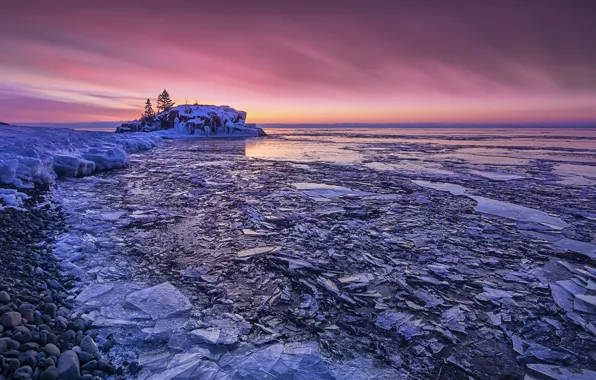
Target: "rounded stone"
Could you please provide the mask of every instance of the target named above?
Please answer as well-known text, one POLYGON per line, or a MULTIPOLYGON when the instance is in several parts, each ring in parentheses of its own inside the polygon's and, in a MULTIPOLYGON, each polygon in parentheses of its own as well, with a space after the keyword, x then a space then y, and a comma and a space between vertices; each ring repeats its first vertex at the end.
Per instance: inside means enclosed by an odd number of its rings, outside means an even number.
POLYGON ((58 357, 60 354, 60 349, 55 345, 51 343, 49 343, 45 345, 43 350, 50 356, 53 356, 58 357))
POLYGON ((60 376, 60 373, 57 367, 52 366, 47 368, 46 369, 41 375, 39 379, 40 380, 58 380, 60 376))
POLYGON ((75 352, 70 350, 67 350, 61 354, 58 360, 58 369, 60 373, 60 378, 64 379, 73 380, 80 380, 81 377, 80 372, 80 367, 79 360, 75 352))
POLYGON ((33 372, 32 367, 31 367, 27 365, 16 370, 13 375, 13 379, 18 380, 31 380, 33 372))
POLYGON ((22 322, 22 317, 20 313, 18 312, 5 312, 0 318, 0 324, 6 328, 15 328, 16 326, 20 326, 22 322))
POLYGON ((0 303, 9 303, 11 299, 10 295, 5 291, 0 291, 0 303))

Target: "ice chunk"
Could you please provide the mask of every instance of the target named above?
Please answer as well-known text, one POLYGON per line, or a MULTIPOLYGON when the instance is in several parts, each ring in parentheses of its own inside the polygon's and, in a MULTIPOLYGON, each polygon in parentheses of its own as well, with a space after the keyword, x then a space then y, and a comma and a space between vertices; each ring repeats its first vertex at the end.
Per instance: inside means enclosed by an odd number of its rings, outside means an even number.
POLYGON ((85 288, 75 299, 78 303, 86 303, 111 291, 115 288, 113 284, 94 284, 85 288))
MULTIPOLYGON (((28 195, 17 191, 13 189, 0 189, 0 199, 6 206, 11 207, 19 207, 23 205, 23 200, 29 199, 28 195)), ((0 203, 0 209, 3 209, 2 203, 0 203)))
POLYGON ((592 380, 596 378, 596 372, 585 370, 578 369, 566 368, 560 366, 541 364, 528 364, 527 367, 533 372, 539 375, 541 375, 550 380, 592 380))
POLYGON ((154 320, 171 317, 189 311, 192 307, 192 305, 186 296, 185 296, 168 281, 153 287, 144 289, 131 293, 126 297, 126 301, 132 304, 151 316, 154 320))
POLYGON ((327 200, 330 198, 338 197, 347 195, 366 196, 374 195, 373 193, 362 191, 358 191, 354 190, 341 186, 324 184, 300 182, 291 184, 298 190, 301 190, 307 195, 313 198, 318 199, 327 200))
POLYGON ((519 175, 510 173, 491 171, 480 171, 474 170, 469 173, 484 177, 494 180, 499 181, 506 181, 526 178, 526 177, 519 175))
POLYGON ((278 250, 279 250, 280 247, 270 246, 262 246, 264 247, 259 247, 243 250, 238 252, 238 258, 248 258, 268 253, 272 253, 278 250))
POLYGON ((593 259, 596 259, 596 245, 594 244, 579 241, 567 238, 563 238, 554 242, 553 245, 568 250, 584 255, 593 259))

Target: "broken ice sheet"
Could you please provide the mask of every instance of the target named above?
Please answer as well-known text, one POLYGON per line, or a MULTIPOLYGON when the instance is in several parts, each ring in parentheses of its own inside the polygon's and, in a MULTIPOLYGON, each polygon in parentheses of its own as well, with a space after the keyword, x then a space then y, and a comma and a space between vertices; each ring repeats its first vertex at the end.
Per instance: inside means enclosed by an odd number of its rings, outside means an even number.
POLYGON ((358 191, 354 190, 341 186, 313 183, 293 183, 292 185, 298 190, 302 191, 307 195, 316 199, 326 199, 348 195, 353 194, 351 195, 366 196, 373 195, 373 193, 362 191, 358 191))
POLYGON ((559 366, 543 364, 528 364, 527 366, 532 375, 542 376, 546 379, 551 380, 591 380, 596 379, 596 372, 577 368, 567 368, 559 366))
POLYGON ((189 311, 193 306, 185 295, 184 295, 168 281, 158 285, 131 293, 126 298, 127 302, 137 307, 149 315, 155 320, 174 316, 189 311))
POLYGON ((432 188, 436 190, 449 192, 454 195, 463 195, 469 197, 477 202, 476 211, 518 221, 536 222, 550 227, 554 229, 563 229, 569 227, 569 224, 557 217, 553 217, 542 211, 531 208, 497 200, 475 195, 468 194, 466 188, 457 184, 433 182, 417 180, 413 182, 422 187, 432 188))
POLYGON ((264 246, 260 247, 257 247, 243 250, 238 252, 237 254, 238 258, 248 258, 264 254, 272 253, 280 249, 280 247, 272 246, 264 246))
POLYGON ((498 181, 507 181, 526 178, 526 177, 519 175, 511 173, 500 172, 494 171, 479 171, 473 170, 475 171, 470 171, 470 173, 498 181))

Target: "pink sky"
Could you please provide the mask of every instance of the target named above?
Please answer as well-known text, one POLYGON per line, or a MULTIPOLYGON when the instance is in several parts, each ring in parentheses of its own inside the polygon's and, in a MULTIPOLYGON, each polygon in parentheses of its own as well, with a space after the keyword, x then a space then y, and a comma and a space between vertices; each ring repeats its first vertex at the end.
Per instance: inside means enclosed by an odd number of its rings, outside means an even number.
POLYGON ((3 4, 0 41, 0 122, 60 122, 126 120, 139 117, 147 96, 153 101, 165 87, 178 104, 197 101, 202 104, 226 104, 248 112, 249 121, 261 123, 410 122, 525 122, 596 121, 596 29, 593 24, 596 4, 588 0, 566 1, 537 0, 511 1, 404 1, 394 0, 294 1, 223 0, 213 1, 35 1, 21 0, 3 4))

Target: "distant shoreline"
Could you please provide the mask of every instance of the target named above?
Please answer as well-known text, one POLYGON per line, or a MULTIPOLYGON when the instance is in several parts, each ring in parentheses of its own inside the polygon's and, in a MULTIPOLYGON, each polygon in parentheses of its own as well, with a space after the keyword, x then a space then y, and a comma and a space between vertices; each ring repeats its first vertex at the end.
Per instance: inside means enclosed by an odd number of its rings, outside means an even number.
MULTIPOLYGON (((352 129, 356 128, 363 129, 472 129, 476 128, 495 129, 513 129, 517 128, 550 129, 554 128, 565 129, 573 129, 596 128, 596 122, 592 123, 506 123, 502 124, 494 123, 302 123, 257 123, 257 126, 262 128, 297 129, 314 129, 318 128, 335 129, 352 129)), ((83 122, 53 123, 32 123, 18 122, 12 124, 19 126, 42 127, 67 128, 82 130, 110 131, 113 127, 114 132, 123 121, 116 121, 112 122, 83 122)))

